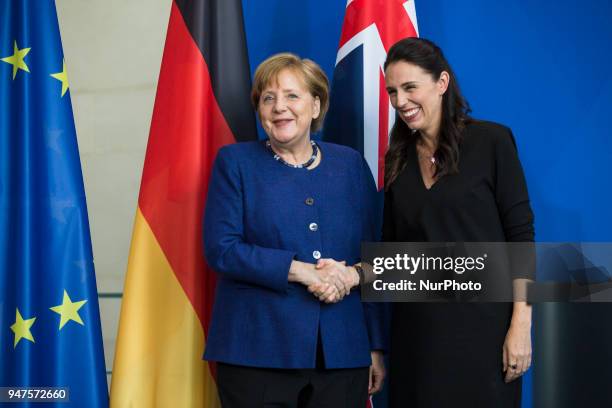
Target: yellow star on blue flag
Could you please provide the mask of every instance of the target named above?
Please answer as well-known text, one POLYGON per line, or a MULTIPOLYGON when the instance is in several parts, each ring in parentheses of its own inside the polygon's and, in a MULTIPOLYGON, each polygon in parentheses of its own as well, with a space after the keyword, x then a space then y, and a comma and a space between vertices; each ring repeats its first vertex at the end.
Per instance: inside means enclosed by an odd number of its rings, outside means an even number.
POLYGON ((19 309, 16 309, 15 323, 10 327, 14 334, 14 349, 22 338, 30 341, 34 343, 34 338, 31 332, 31 328, 34 323, 36 319, 35 317, 28 319, 23 319, 19 309))
POLYGON ((65 289, 64 291, 62 304, 57 306, 52 307, 49 309, 61 315, 60 320, 59 327, 60 331, 68 321, 72 320, 81 325, 85 325, 84 324, 78 312, 78 310, 88 301, 86 300, 74 302, 73 303, 65 289))
POLYGON ((51 77, 60 81, 62 85, 61 93, 61 97, 63 97, 69 88, 68 78, 67 73, 65 61, 63 61, 62 71, 57 73, 50 74, 51 77))
POLYGON ((16 39, 14 42, 14 51, 13 55, 6 57, 0 59, 0 60, 13 66, 13 73, 12 77, 14 81, 17 74, 18 70, 23 70, 29 73, 29 68, 24 60, 28 53, 30 52, 31 48, 27 48, 19 49, 16 39))
POLYGON ((108 408, 108 388, 87 209, 67 72, 60 36, 55 1, 41 0, 0 0, 0 210, 0 362, 0 385, 21 388, 51 385, 70 389, 68 407, 108 408))

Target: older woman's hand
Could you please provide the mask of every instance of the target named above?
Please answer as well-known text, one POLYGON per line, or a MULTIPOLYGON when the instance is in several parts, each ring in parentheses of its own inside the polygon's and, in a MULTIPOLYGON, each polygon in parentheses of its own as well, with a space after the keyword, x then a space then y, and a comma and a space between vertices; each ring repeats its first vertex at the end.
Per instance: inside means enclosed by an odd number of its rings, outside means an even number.
POLYGON ((333 278, 336 275, 328 270, 316 269, 314 264, 294 260, 291 264, 288 277, 289 281, 303 284, 308 287, 309 291, 322 301, 329 303, 340 301, 344 295, 337 288, 341 285, 336 285, 333 278))
POLYGON ((298 261, 292 261, 289 272, 288 280, 291 282, 298 282, 308 287, 308 290, 316 296, 321 301, 328 303, 334 303, 340 301, 343 297, 349 293, 351 288, 359 284, 359 276, 354 267, 347 267, 345 262, 339 262, 332 259, 322 259, 315 265, 298 261))
POLYGON ((332 259, 320 259, 315 266, 316 269, 323 282, 334 284, 342 298, 346 296, 354 285, 353 280, 344 260, 339 262, 332 259))
POLYGON ((333 303, 339 301, 350 292, 351 288, 359 284, 359 276, 354 268, 346 266, 344 261, 339 262, 332 259, 320 259, 315 268, 321 281, 308 287, 309 291, 322 301, 329 303, 333 303))
POLYGON ((323 283, 318 283, 308 286, 308 290, 317 298, 321 301, 325 303, 336 303, 340 301, 345 295, 341 295, 336 286, 333 284, 322 282, 323 283))

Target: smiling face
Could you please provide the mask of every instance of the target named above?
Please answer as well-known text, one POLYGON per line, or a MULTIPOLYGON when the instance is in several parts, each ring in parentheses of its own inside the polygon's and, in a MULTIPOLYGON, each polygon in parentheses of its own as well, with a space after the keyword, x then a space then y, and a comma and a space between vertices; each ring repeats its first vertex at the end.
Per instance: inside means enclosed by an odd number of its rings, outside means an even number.
POLYGON ((292 70, 284 69, 264 88, 259 99, 258 108, 259 117, 263 128, 269 137, 271 142, 287 147, 294 146, 309 140, 311 123, 320 113, 320 102, 318 97, 314 97, 308 90, 302 78, 292 70))
POLYGON ((449 76, 447 72, 443 71, 437 80, 430 74, 415 64, 404 61, 397 61, 389 65, 385 72, 386 87, 392 105, 397 111, 401 119, 407 124, 410 129, 421 131, 432 136, 437 136, 440 126, 442 114, 442 100, 448 86, 449 76))

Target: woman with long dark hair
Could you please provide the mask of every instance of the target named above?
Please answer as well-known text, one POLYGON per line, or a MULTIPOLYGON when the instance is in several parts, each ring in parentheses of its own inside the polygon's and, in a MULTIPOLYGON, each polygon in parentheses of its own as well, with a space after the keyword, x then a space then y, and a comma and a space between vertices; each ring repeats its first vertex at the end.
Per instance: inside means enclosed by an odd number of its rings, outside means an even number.
MULTIPOLYGON (((453 72, 439 47, 426 39, 408 38, 397 43, 390 49, 384 66, 387 90, 398 117, 393 128, 385 168, 385 208, 383 240, 403 242, 483 242, 534 241, 533 218, 525 181, 513 136, 509 128, 498 124, 472 119, 453 72)), ((509 303, 395 303, 393 309, 390 373, 390 401, 392 407, 520 407, 521 377, 531 364, 531 308, 524 302, 509 303)))

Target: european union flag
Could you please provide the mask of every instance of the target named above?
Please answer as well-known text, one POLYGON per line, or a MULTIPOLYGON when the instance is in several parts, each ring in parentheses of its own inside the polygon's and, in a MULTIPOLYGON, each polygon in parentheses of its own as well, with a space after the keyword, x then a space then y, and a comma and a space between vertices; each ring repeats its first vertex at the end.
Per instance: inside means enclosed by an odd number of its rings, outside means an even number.
MULTIPOLYGON (((54 0, 0 0, 0 367, 0 387, 62 387, 69 392, 69 404, 57 403, 58 407, 96 407, 108 405, 108 397, 95 278, 86 204, 67 76, 54 0)), ((33 390, 26 398, 52 396, 33 390)), ((6 401, 9 391, 0 389, 0 401, 6 401)))

